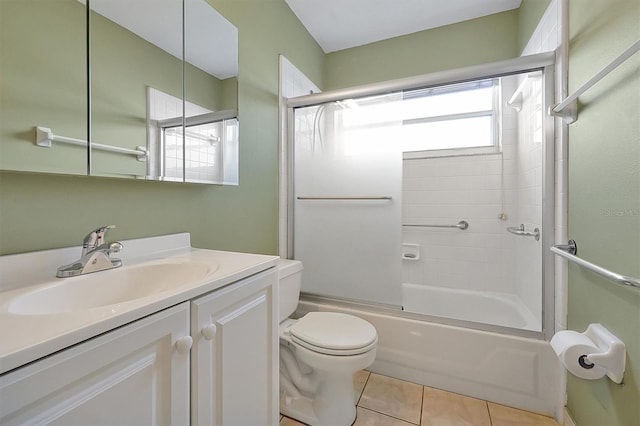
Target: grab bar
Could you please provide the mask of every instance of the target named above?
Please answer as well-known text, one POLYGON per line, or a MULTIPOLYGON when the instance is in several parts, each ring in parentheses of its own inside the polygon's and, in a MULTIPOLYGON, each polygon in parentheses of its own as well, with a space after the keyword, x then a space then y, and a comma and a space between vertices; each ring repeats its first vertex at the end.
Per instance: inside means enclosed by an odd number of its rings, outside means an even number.
POLYGON ((616 273, 594 264, 576 256, 577 250, 577 243, 573 240, 569 240, 569 244, 565 245, 555 245, 550 248, 552 252, 576 264, 581 267, 589 270, 603 277, 620 284, 637 288, 640 288, 640 279, 616 273))
POLYGON ((638 40, 608 65, 601 70, 593 77, 576 90, 572 95, 568 96, 565 100, 554 106, 549 108, 549 115, 563 118, 567 124, 571 124, 577 120, 577 98, 597 83, 612 71, 640 50, 640 40, 638 40), (563 113, 563 111, 568 107, 568 111, 563 113))
MULTIPOLYGON (((88 142, 84 140, 71 138, 57 135, 54 135, 51 129, 38 126, 36 128, 36 144, 39 146, 50 148, 53 141, 82 146, 88 146, 88 142)), ((137 156, 137 161, 146 161, 148 154, 146 148, 139 146, 134 149, 123 148, 115 146, 95 143, 91 142, 91 148, 106 151, 137 156)))
POLYGON ((530 236, 534 237, 536 241, 539 241, 540 237, 540 232, 539 228, 534 228, 533 232, 529 231, 525 231, 524 224, 522 224, 518 227, 507 227, 506 230, 510 233, 521 236, 530 236))
POLYGON ((298 196, 297 199, 300 200, 390 200, 393 198, 390 196, 298 196))
POLYGON ((458 224, 452 225, 445 225, 423 224, 403 224, 403 226, 414 227, 422 227, 443 228, 456 228, 461 230, 465 230, 469 228, 469 223, 466 221, 462 220, 457 223, 458 224))

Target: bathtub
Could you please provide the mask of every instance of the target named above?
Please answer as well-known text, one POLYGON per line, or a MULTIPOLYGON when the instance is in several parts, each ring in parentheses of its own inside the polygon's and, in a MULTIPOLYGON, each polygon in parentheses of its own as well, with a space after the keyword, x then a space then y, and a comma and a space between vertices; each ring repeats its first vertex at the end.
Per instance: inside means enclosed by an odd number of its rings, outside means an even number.
POLYGON ((326 311, 347 313, 366 319, 376 327, 379 339, 376 360, 368 370, 376 373, 505 405, 552 416, 559 420, 563 417, 564 392, 561 388, 564 372, 549 343, 543 340, 442 324, 408 317, 401 311, 323 299, 319 297, 302 295, 296 314, 300 316, 312 311, 326 311))
POLYGON ((541 331, 540 323, 522 301, 515 295, 505 293, 487 292, 459 289, 451 289, 429 285, 406 283, 402 283, 402 290, 403 307, 405 311, 440 317, 535 331, 541 331))

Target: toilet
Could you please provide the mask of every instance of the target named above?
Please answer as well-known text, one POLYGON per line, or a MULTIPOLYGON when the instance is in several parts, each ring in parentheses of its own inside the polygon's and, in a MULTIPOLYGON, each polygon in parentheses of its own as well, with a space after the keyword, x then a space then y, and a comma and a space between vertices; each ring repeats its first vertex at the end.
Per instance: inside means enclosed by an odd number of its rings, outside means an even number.
POLYGON ((356 413, 352 378, 355 372, 371 365, 375 359, 377 343, 377 331, 369 322, 352 315, 332 312, 311 312, 298 319, 287 318, 295 312, 298 303, 303 265, 300 261, 280 259, 278 265, 279 292, 280 382, 280 413, 310 425, 329 425, 333 426, 350 425, 355 421, 356 413))

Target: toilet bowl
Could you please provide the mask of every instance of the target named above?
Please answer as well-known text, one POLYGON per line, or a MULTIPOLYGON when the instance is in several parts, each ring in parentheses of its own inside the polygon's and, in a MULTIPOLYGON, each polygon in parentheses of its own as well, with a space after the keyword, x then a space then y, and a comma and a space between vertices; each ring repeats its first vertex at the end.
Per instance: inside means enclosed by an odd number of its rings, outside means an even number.
POLYGON ((355 419, 356 413, 352 378, 355 372, 372 364, 375 358, 377 343, 377 333, 374 327, 368 322, 352 315, 329 312, 311 312, 298 319, 287 318, 296 310, 300 291, 301 274, 303 267, 301 262, 281 259, 278 266, 279 281, 280 323, 280 410, 282 414, 311 425, 351 425, 355 419))

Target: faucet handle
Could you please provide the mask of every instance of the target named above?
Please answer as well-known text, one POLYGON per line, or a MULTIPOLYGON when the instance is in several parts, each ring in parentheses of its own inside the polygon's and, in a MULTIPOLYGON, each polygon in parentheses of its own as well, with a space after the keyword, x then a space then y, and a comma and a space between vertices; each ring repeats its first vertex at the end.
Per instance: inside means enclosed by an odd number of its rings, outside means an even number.
POLYGON ((114 241, 116 242, 109 243, 109 252, 112 253, 119 253, 122 249, 124 247, 122 243, 118 241, 114 241))
POLYGON ((95 248, 105 243, 105 235, 108 230, 115 228, 115 225, 110 225, 106 226, 102 226, 92 231, 86 235, 83 241, 83 251, 85 252, 89 249, 95 248))

